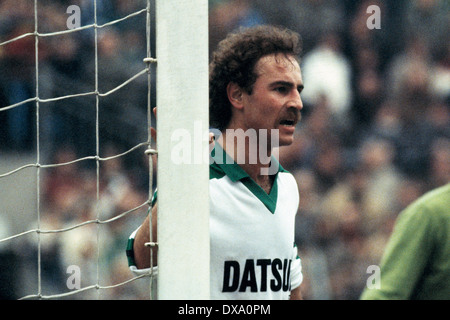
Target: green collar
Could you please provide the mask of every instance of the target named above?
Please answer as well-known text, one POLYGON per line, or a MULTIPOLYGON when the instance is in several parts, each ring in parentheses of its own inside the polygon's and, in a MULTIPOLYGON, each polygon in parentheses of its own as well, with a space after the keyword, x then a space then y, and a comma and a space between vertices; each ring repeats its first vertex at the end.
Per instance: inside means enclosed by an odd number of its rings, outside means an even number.
POLYGON ((211 165, 223 172, 223 174, 229 177, 231 181, 235 182, 240 181, 264 204, 271 213, 275 212, 278 193, 277 176, 279 172, 287 172, 272 155, 271 161, 278 165, 278 169, 275 176, 273 185, 269 194, 268 194, 245 172, 223 149, 217 142, 215 148, 211 151, 211 156, 214 162, 211 165), (219 157, 221 152, 223 156, 219 159, 215 159, 217 149, 217 156, 219 157))

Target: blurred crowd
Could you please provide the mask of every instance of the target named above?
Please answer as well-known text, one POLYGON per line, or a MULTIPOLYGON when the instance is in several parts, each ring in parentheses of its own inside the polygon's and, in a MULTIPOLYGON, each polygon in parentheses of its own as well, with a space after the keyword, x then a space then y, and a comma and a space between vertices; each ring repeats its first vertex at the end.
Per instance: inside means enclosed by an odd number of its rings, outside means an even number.
MULTIPOLYGON (((371 1, 293 0, 276 1, 258 0, 210 0, 209 42, 211 51, 227 33, 239 27, 266 24, 282 25, 300 33, 303 41, 301 64, 304 83, 302 120, 298 125, 294 145, 280 149, 280 162, 297 177, 300 191, 300 203, 296 227, 296 239, 304 270, 303 294, 306 299, 357 299, 366 285, 369 266, 378 264, 398 213, 423 193, 450 181, 450 3, 444 0, 375 0, 371 1), (369 5, 380 7, 380 29, 370 29, 367 25, 369 5)), ((57 229, 98 217, 106 219, 144 203, 149 196, 148 162, 141 150, 128 155, 101 163, 97 202, 96 163, 87 161, 42 171, 42 228, 57 229)), ((42 276, 47 294, 67 291, 67 265, 81 265, 83 285, 95 284, 99 273, 101 285, 116 283, 129 278, 124 249, 128 235, 141 223, 147 211, 143 208, 122 219, 100 226, 92 225, 56 235, 42 235, 42 276), (98 259, 100 271, 96 270, 98 259)), ((95 83, 94 32, 86 31, 39 39, 39 95, 44 98, 91 91, 95 83)), ((46 163, 62 163, 95 153, 95 97, 83 97, 41 104, 41 137, 46 163)), ((118 154, 146 139, 147 80, 145 76, 117 93, 100 100, 99 137, 102 157, 118 154)), ((98 83, 100 92, 107 92, 143 68, 142 60, 146 55, 145 14, 98 31, 98 83)), ((28 37, 0 47, 0 108, 36 96, 34 37, 28 37)), ((0 112, 0 151, 35 151, 35 110, 32 104, 0 112)), ((3 0, 0 4, 0 42, 34 30, 34 9, 31 1, 3 0)), ((39 32, 51 32, 66 29, 67 7, 75 3, 81 7, 82 25, 93 22, 91 1, 48 1, 39 1, 39 32)), ((116 19, 145 7, 145 1, 97 1, 99 24, 116 19)), ((139 281, 103 292, 104 297, 138 299, 148 298, 148 288, 139 281)), ((36 282, 36 251, 18 250, 20 270, 30 268, 19 284, 36 282)), ((81 298, 96 298, 94 289, 81 298)))

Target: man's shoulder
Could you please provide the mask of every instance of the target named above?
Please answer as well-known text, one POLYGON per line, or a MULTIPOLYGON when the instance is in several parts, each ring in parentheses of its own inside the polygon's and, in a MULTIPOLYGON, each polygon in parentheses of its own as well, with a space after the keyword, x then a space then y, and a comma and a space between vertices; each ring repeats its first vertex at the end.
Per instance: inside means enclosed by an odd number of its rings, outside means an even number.
POLYGON ((209 169, 209 178, 210 180, 215 179, 220 179, 224 177, 226 175, 223 169, 218 165, 214 162, 210 164, 209 169))
POLYGON ((450 206, 450 183, 445 185, 427 192, 423 196, 419 198, 404 210, 408 215, 423 216, 432 215, 449 217, 450 213, 448 209, 450 206))
POLYGON ((286 170, 280 166, 280 170, 277 174, 278 181, 284 182, 290 185, 293 185, 298 186, 297 181, 294 175, 290 172, 286 170))

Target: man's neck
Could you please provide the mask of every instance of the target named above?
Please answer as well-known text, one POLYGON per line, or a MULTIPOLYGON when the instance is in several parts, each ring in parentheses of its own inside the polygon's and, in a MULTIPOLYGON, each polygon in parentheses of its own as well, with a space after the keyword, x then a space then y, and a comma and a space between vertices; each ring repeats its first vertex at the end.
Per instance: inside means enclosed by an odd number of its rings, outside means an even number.
POLYGON ((217 143, 219 143, 225 152, 231 157, 266 193, 270 193, 274 180, 275 175, 271 174, 263 174, 264 170, 268 171, 271 164, 270 160, 272 152, 271 148, 267 146, 267 149, 261 150, 257 141, 248 141, 252 139, 236 140, 242 143, 237 143, 234 137, 227 138, 226 129, 219 138, 217 143))

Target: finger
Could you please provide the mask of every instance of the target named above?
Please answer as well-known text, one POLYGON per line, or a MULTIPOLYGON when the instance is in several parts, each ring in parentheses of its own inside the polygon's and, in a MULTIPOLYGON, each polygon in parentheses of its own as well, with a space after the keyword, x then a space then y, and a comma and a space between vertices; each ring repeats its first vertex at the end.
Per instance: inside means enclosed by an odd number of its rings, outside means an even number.
POLYGON ((150 129, 151 137, 154 141, 156 141, 157 133, 155 128, 151 127, 150 129))
POLYGON ((214 147, 215 143, 214 137, 214 133, 210 132, 209 135, 209 152, 211 152, 214 147))

